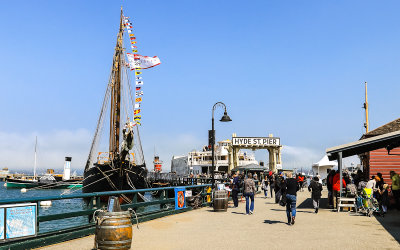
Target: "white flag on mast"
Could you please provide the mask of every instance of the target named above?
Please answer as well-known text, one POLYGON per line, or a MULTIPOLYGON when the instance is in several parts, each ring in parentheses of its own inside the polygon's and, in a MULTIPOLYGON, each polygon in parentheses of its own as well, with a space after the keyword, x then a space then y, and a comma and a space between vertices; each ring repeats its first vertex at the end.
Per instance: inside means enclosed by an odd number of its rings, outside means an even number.
POLYGON ((143 69, 147 69, 161 64, 161 63, 160 59, 156 56, 152 57, 139 55, 140 54, 135 54, 127 53, 127 56, 129 63, 130 68, 133 69, 139 68, 143 69))

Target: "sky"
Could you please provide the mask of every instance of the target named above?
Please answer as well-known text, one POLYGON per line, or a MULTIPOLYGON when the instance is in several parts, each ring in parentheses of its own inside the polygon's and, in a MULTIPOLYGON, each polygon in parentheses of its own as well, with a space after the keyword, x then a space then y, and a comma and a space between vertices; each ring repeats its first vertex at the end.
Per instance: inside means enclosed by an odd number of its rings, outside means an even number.
MULTIPOLYGON (((150 167, 155 151, 165 163, 167 172, 173 155, 181 155, 207 144, 208 132, 211 127, 211 110, 215 102, 223 101, 233 122, 215 124, 217 140, 229 139, 235 132, 238 136, 261 137, 271 134, 280 138, 283 145, 282 163, 284 168, 308 168, 324 156, 326 148, 358 140, 363 133, 364 111, 361 107, 364 101, 364 81, 368 82, 370 129, 376 128, 399 117, 400 41, 399 1, 223 1, 173 1, 63 1, 17 1, 2 1, 0 12, 0 84, 0 168, 9 166, 10 170, 32 169, 35 137, 38 136, 38 168, 62 168, 65 156, 72 156, 72 169, 83 169, 88 155, 109 75, 119 22, 120 4, 133 23, 140 55, 159 56, 162 63, 157 67, 143 71, 144 93, 141 134, 146 161, 150 167)), ((258 160, 268 162, 268 152, 259 150, 255 153, 258 160)), ((358 163, 355 157, 346 160, 344 164, 358 163)), ((223 113, 222 108, 215 111, 216 121, 223 113)))

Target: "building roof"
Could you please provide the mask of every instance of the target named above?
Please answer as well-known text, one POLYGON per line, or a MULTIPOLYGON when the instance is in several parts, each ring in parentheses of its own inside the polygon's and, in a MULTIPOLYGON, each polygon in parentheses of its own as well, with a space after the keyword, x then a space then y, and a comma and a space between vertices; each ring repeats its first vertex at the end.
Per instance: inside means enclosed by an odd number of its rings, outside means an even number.
POLYGON ((366 152, 375 150, 380 148, 384 148, 391 149, 400 145, 400 131, 396 131, 394 132, 388 133, 371 137, 372 138, 363 139, 353 142, 345 144, 330 148, 326 150, 329 160, 336 160, 338 157, 338 153, 342 151, 342 158, 346 157, 359 154, 366 152))
POLYGON ((364 139, 369 138, 375 136, 386 134, 392 132, 399 131, 400 129, 400 118, 397 119, 392 121, 379 127, 375 129, 370 131, 362 136, 361 139, 364 139))

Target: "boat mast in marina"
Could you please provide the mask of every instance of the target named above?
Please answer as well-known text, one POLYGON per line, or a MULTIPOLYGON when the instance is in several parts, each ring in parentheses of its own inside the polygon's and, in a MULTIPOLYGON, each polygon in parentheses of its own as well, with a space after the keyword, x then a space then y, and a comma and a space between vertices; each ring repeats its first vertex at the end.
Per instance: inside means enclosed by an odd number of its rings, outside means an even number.
POLYGON ((37 161, 37 135, 36 137, 35 143, 35 147, 34 162, 34 173, 33 180, 36 180, 36 169, 37 165, 36 167, 37 161))

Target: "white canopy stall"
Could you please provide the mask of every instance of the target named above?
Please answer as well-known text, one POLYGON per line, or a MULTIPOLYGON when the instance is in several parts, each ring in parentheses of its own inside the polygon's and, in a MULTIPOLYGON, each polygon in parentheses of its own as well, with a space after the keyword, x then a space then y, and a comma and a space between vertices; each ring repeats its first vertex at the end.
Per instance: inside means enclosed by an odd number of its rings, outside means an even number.
POLYGON ((320 175, 320 178, 323 179, 327 178, 327 169, 331 169, 338 166, 338 163, 334 161, 329 161, 328 156, 326 155, 318 162, 313 164, 312 166, 312 170, 315 176, 316 174, 320 175))

